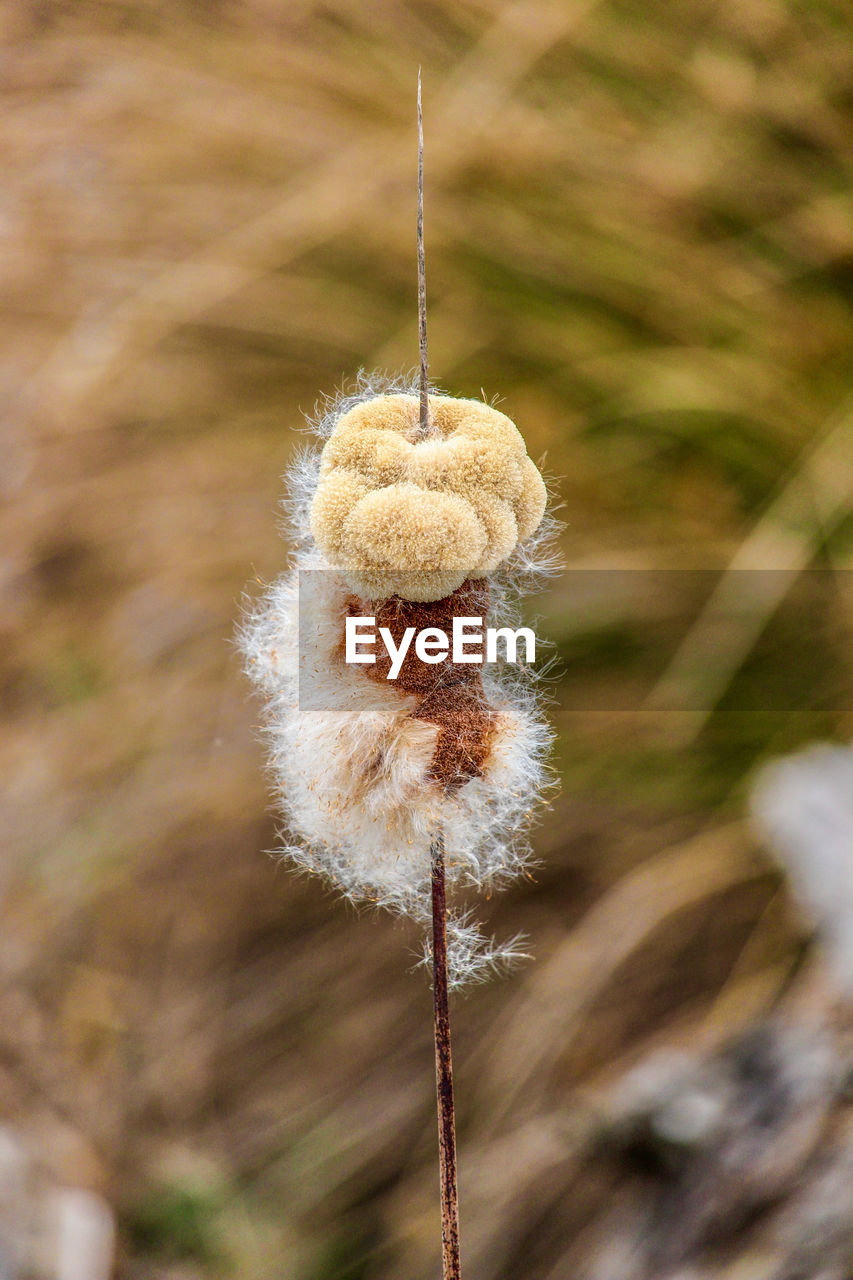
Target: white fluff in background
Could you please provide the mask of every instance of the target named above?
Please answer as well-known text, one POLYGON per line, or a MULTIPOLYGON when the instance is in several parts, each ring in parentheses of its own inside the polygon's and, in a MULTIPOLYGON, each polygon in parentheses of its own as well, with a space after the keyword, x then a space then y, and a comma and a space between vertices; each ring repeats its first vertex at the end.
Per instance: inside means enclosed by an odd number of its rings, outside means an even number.
MULTIPOLYGON (((439 826, 444 834, 448 888, 491 890, 519 874, 529 860, 528 831, 537 800, 549 782, 545 760, 551 738, 529 673, 483 667, 486 697, 499 716, 484 773, 447 794, 427 776, 438 732, 437 726, 410 716, 418 700, 367 678, 362 668, 344 663, 342 645, 349 588, 343 576, 326 562, 311 540, 307 514, 317 478, 318 451, 304 451, 290 470, 287 509, 296 550, 290 568, 247 616, 240 637, 248 673, 265 697, 265 725, 274 790, 285 824, 283 854, 300 869, 320 873, 353 902, 378 905, 427 923, 431 912, 430 845, 439 826), (300 606, 313 635, 300 648, 300 606)), ((453 986, 485 977, 488 971, 521 956, 517 938, 502 946, 483 936, 466 911, 448 920, 448 973, 453 986)), ((519 574, 529 588, 533 575, 553 568, 548 542, 555 526, 547 522, 492 585, 490 624, 511 620, 519 574)), ((316 428, 321 438, 352 403, 401 387, 363 380, 358 396, 335 401, 316 428)))
POLYGON ((752 809, 757 826, 769 844, 800 903, 811 918, 825 946, 834 973, 847 998, 853 997, 853 746, 817 744, 800 753, 768 765, 757 778, 752 795, 752 809))

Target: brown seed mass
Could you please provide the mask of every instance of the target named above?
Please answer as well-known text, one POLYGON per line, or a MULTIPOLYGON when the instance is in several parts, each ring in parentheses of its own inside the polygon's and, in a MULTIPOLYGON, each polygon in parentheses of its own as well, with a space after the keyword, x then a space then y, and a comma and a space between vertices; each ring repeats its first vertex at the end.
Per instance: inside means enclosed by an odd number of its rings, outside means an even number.
MULTIPOLYGON (((384 646, 378 646, 375 663, 360 668, 367 678, 390 684, 401 693, 418 695, 421 701, 411 717, 438 725, 439 733, 429 769, 429 776, 448 792, 481 774, 491 746, 495 716, 485 697, 480 664, 454 663, 450 655, 438 664, 425 663, 418 658, 412 642, 395 681, 388 681, 391 660, 384 646)), ((483 621, 482 628, 469 627, 469 635, 482 637, 489 606, 489 589, 486 581, 467 579, 455 592, 436 602, 412 602, 395 595, 380 602, 369 602, 352 595, 347 601, 347 616, 375 616, 376 628, 387 627, 397 647, 408 627, 414 627, 417 632, 435 626, 451 637, 454 617, 480 617, 483 621)))

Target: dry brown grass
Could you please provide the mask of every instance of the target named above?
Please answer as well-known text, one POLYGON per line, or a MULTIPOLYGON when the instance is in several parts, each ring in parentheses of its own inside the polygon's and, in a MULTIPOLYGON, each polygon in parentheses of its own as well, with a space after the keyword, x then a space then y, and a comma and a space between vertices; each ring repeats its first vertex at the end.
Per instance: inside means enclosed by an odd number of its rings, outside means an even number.
MULTIPOLYGON (((431 369, 443 387, 460 394, 498 394, 561 482, 569 566, 737 567, 744 548, 769 546, 777 566, 850 562, 850 380, 850 13, 843 4, 571 3, 442 3, 42 4, 9 1, 3 25, 0 378, 4 399, 2 611, 5 724, 0 765, 8 789, 0 1007, 0 1105, 66 1180, 99 1184, 121 1210, 124 1276, 419 1280, 434 1273, 436 1253, 428 992, 407 970, 409 936, 385 923, 357 918, 274 869, 254 717, 229 641, 245 581, 272 577, 284 562, 273 513, 301 411, 360 367, 410 368, 417 356, 414 263, 414 76, 423 65, 427 142, 426 202, 431 369)), ((835 596, 813 654, 822 712, 704 717, 692 734, 667 736, 673 718, 575 710, 650 691, 676 618, 699 618, 676 677, 708 622, 692 598, 611 609, 606 578, 580 612, 569 577, 543 600, 544 625, 572 665, 556 693, 564 794, 542 830, 539 881, 493 905, 496 921, 531 933, 538 961, 517 979, 473 994, 457 1014, 463 1223, 471 1277, 559 1276, 584 1220, 604 1210, 578 1096, 656 1043, 723 1036, 767 1007, 789 979, 798 928, 740 821, 744 781, 756 760, 817 733, 849 734, 849 593, 835 596), (572 1208, 551 1204, 548 1256, 534 1261, 517 1244, 543 1181, 568 1186, 583 1165, 572 1208)), ((737 706, 739 672, 773 608, 750 615, 712 675, 737 706)), ((784 635, 761 659, 777 691, 803 673, 784 635)))

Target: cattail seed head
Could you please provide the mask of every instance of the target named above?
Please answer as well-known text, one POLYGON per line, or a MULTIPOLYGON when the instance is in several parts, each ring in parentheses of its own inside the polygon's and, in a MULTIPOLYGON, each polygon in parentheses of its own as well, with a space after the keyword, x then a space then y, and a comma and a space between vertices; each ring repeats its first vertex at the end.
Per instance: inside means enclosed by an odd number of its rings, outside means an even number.
POLYGON ((380 582, 392 592, 402 588, 411 599, 437 600, 457 589, 467 577, 481 577, 495 570, 540 524, 546 504, 545 486, 516 427, 506 415, 481 402, 431 394, 428 401, 433 434, 420 439, 418 400, 414 395, 391 393, 367 399, 341 415, 321 453, 319 484, 311 505, 310 525, 318 547, 364 594, 373 594, 380 582))
MULTIPOLYGON (((518 579, 552 567, 548 544, 555 526, 544 513, 545 487, 511 419, 483 403, 430 394, 431 435, 420 436, 417 398, 409 384, 363 380, 356 396, 331 403, 317 427, 325 446, 300 454, 291 469, 288 509, 296 546, 290 569, 247 616, 240 636, 249 674, 263 693, 272 782, 286 825, 284 852, 297 867, 320 873, 352 901, 377 904, 427 923, 430 913, 430 846, 439 827, 443 833, 448 890, 491 890, 519 874, 529 862, 527 834, 535 801, 549 781, 545 759, 552 736, 540 712, 532 670, 420 662, 410 651, 392 681, 384 664, 352 665, 344 661, 345 620, 369 612, 397 643, 407 628, 445 627, 456 616, 511 623, 518 579)), ((447 922, 451 985, 479 977, 519 955, 518 938, 503 946, 483 937, 464 911, 447 922)))

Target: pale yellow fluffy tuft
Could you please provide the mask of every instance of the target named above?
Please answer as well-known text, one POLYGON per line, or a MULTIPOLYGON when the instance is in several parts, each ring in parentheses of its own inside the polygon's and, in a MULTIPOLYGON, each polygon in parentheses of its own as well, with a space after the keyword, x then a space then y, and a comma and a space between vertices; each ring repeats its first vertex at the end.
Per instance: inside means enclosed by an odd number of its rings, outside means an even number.
POLYGON ((438 395, 429 396, 431 434, 421 438, 418 397, 396 392, 378 396, 358 404, 340 417, 322 452, 319 483, 310 510, 311 531, 319 548, 363 594, 402 592, 407 598, 428 601, 445 597, 469 577, 480 577, 495 570, 538 527, 545 510, 546 492, 539 472, 527 455, 523 437, 508 417, 483 402, 438 395))

